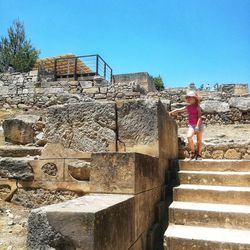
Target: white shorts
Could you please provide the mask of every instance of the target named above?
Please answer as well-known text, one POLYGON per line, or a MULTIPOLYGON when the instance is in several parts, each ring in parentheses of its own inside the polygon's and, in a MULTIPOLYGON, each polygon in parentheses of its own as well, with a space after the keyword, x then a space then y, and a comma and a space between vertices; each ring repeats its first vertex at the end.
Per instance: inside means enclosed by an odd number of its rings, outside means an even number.
MULTIPOLYGON (((194 133, 195 131, 196 125, 190 125, 189 123, 188 128, 188 132, 194 133)), ((203 132, 204 130, 204 126, 202 123, 200 126, 199 124, 198 132, 203 132)))

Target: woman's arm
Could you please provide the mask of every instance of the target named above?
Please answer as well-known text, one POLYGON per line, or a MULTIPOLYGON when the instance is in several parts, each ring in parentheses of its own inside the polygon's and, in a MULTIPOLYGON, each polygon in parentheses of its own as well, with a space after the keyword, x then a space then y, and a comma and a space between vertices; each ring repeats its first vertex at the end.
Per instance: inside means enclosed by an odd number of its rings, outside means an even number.
POLYGON ((199 105, 198 107, 198 118, 196 126, 196 128, 199 128, 200 125, 202 120, 201 117, 201 109, 199 105))
POLYGON ((177 109, 176 109, 170 112, 169 111, 169 115, 175 115, 177 113, 185 112, 186 111, 186 107, 181 108, 177 109))

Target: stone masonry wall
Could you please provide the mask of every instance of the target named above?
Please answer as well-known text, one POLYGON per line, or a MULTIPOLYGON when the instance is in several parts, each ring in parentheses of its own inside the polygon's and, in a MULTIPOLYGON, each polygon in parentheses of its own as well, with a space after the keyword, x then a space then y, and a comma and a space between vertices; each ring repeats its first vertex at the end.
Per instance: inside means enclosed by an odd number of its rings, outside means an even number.
MULTIPOLYGON (((116 83, 111 85, 104 81, 94 79, 90 80, 69 81, 65 80, 52 81, 53 79, 40 77, 38 71, 33 71, 26 73, 0 74, 0 108, 17 108, 28 109, 32 107, 43 108, 58 104, 71 103, 75 103, 81 100, 89 100, 93 99, 103 101, 107 100, 132 99, 161 99, 163 104, 170 110, 186 105, 180 97, 186 93, 187 88, 177 88, 169 89, 159 92, 146 92, 143 83, 136 81, 118 82, 119 78, 118 76, 116 83)), ((201 101, 201 106, 203 110, 203 119, 206 125, 213 124, 227 124, 250 123, 250 94, 234 95, 229 92, 209 91, 200 91, 201 101)), ((179 126, 186 126, 186 121, 185 114, 180 114, 176 119, 179 126)))
MULTIPOLYGON (((224 144, 205 144, 204 147, 203 153, 203 157, 207 159, 226 159, 233 160, 231 159, 238 160, 242 160, 240 159, 249 160, 250 158, 250 144, 248 143, 240 143, 242 144, 236 143, 226 143, 224 144)), ((188 151, 189 151, 188 147, 185 143, 180 141, 179 146, 179 158, 183 158, 188 157, 188 151)))
POLYGON ((121 82, 126 83, 126 84, 131 82, 140 83, 140 84, 145 91, 146 92, 155 92, 156 90, 156 89, 148 73, 146 72, 141 72, 137 73, 133 73, 125 74, 114 75, 114 81, 115 83, 119 83, 121 82))
MULTIPOLYGON (((202 115, 205 125, 218 124, 229 124, 250 123, 250 94, 238 95, 233 95, 229 93, 213 91, 205 91, 198 93, 201 97, 201 107, 203 112, 202 115)), ((168 100, 169 110, 184 107, 186 104, 181 97, 186 94, 187 89, 183 88, 177 89, 167 89, 161 92, 151 93, 147 93, 147 98, 159 99, 164 100, 168 100)), ((185 127, 187 123, 186 115, 187 114, 183 113, 178 115, 176 121, 180 127, 185 127)))
MULTIPOLYGON (((31 186, 34 188, 38 186, 77 190, 85 192, 99 194, 99 196, 86 195, 80 199, 71 201, 57 206, 46 207, 32 211, 28 224, 28 249, 50 248, 56 245, 59 250, 63 244, 68 249, 90 249, 102 250, 109 249, 157 249, 166 226, 166 221, 167 189, 165 174, 169 166, 169 161, 177 158, 177 130, 175 122, 169 117, 160 101, 146 100, 125 100, 118 102, 88 102, 54 106, 49 108, 46 133, 50 142, 61 143, 70 151, 79 154, 78 150, 85 151, 83 158, 73 158, 62 152, 63 157, 57 158, 53 154, 52 158, 42 159, 45 155, 43 151, 40 159, 30 162, 34 175, 32 182, 22 182, 23 187, 31 186), (47 166, 55 166, 53 173, 47 171, 47 166), (131 194, 123 202, 123 196, 131 194), (55 238, 55 235, 63 235, 64 237, 55 238), (117 147, 113 147, 114 141, 117 141, 117 147), (109 196, 112 203, 106 203, 109 196), (75 213, 76 207, 80 208, 79 212, 75 213), (78 229, 72 231, 72 227, 78 229), (89 154, 89 158, 85 158, 89 154)), ((47 152, 51 153, 58 150, 59 145, 53 144, 47 152)))
POLYGON ((52 106, 52 105, 76 102, 83 98, 101 100, 130 99, 139 98, 141 94, 145 94, 145 90, 139 83, 134 81, 123 83, 109 84, 105 81, 95 80, 96 79, 75 81, 64 79, 59 79, 55 82, 50 78, 41 78, 37 70, 26 73, 16 73, 8 74, 10 73, 0 74, 0 108, 26 108, 35 107, 42 108, 52 106))

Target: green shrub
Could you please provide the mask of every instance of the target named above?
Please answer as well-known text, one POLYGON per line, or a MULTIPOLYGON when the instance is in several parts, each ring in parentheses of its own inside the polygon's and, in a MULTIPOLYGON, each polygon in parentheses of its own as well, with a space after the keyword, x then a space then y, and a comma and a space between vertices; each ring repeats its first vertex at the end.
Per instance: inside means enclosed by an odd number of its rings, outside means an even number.
POLYGON ((0 72, 4 72, 7 71, 9 66, 13 67, 15 71, 20 72, 26 72, 32 69, 35 63, 38 58, 39 52, 36 48, 33 47, 30 41, 26 39, 25 29, 24 28, 24 24, 18 20, 15 20, 12 25, 8 29, 8 33, 6 37, 1 37, 0 42, 0 72))

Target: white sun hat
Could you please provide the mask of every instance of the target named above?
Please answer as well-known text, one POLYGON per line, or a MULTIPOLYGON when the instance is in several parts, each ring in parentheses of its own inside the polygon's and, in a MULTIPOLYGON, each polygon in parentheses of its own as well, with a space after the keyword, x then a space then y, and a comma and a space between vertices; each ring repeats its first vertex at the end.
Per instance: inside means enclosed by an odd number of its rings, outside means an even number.
POLYGON ((185 102, 188 96, 189 97, 193 97, 197 99, 197 101, 200 101, 200 99, 196 92, 192 91, 188 91, 187 94, 182 96, 182 98, 185 102))

